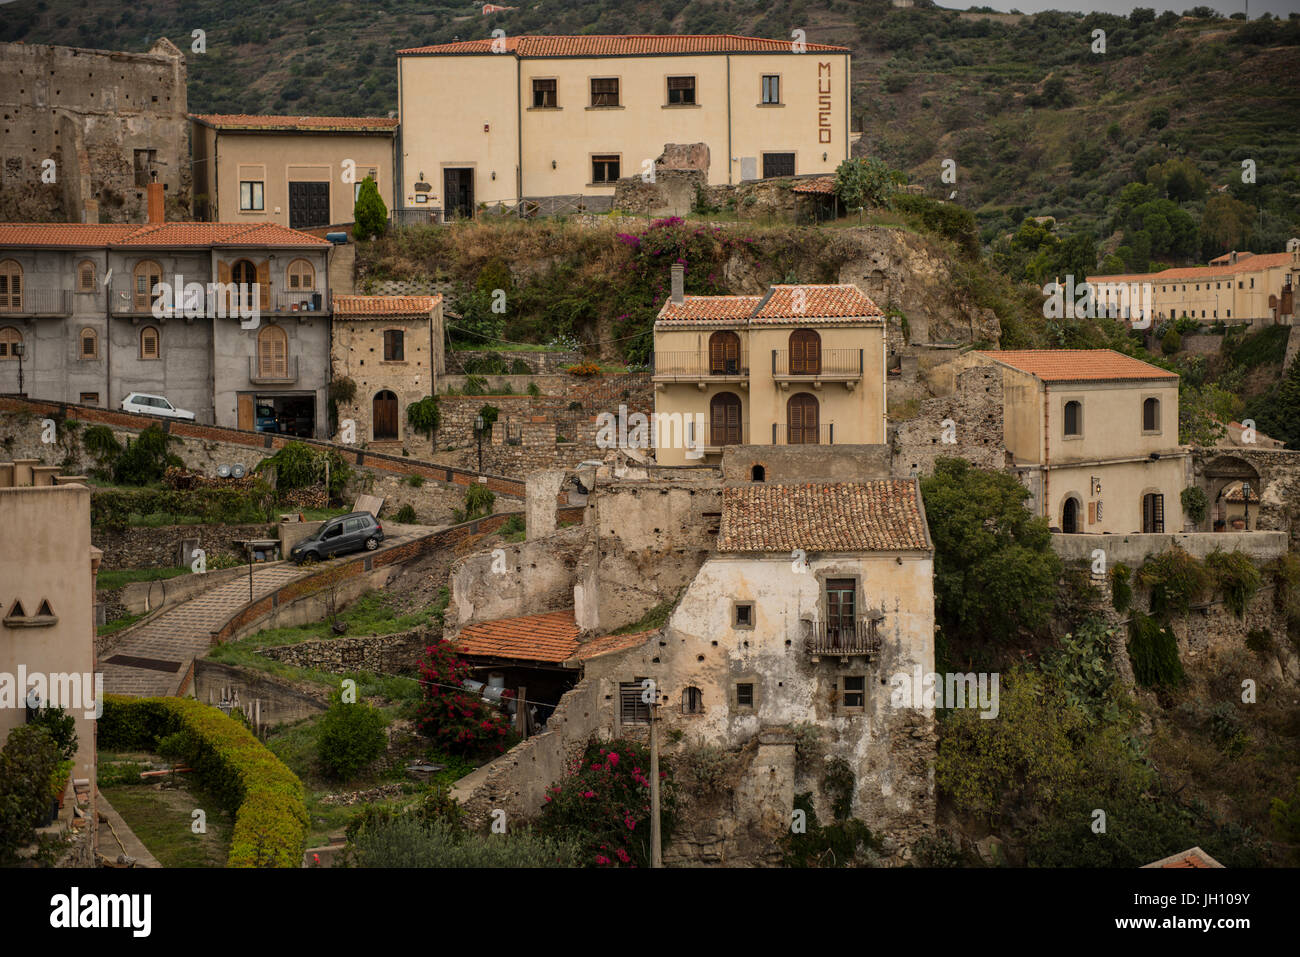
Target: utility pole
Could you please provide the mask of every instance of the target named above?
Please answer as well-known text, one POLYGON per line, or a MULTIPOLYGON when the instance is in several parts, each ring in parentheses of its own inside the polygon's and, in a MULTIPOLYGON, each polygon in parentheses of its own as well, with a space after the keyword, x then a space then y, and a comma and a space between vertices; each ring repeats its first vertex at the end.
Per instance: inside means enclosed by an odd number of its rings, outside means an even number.
POLYGON ((650 816, 651 838, 651 868, 662 868, 661 832, 660 827, 660 785, 657 723, 658 719, 658 704, 657 700, 650 704, 650 780, 651 802, 650 816))

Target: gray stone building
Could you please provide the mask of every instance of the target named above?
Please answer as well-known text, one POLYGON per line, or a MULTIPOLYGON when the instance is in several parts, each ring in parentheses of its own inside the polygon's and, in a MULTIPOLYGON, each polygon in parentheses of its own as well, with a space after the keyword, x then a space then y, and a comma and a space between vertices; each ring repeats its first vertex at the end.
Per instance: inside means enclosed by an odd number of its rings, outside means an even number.
POLYGON ((162 394, 176 407, 194 412, 199 423, 324 437, 328 426, 330 296, 328 286, 329 242, 271 223, 229 224, 169 223, 161 220, 162 186, 152 184, 151 221, 143 225, 111 225, 0 224, 0 391, 43 399, 117 408, 131 391, 162 394), (258 291, 242 310, 216 284, 242 284, 258 291), (169 290, 179 284, 186 292, 169 298, 169 290))
POLYGON ((146 188, 152 181, 163 185, 169 208, 177 215, 189 209, 191 186, 186 62, 178 48, 162 37, 145 54, 20 43, 0 43, 0 111, 4 135, 0 139, 0 222, 140 222, 147 203, 146 188))

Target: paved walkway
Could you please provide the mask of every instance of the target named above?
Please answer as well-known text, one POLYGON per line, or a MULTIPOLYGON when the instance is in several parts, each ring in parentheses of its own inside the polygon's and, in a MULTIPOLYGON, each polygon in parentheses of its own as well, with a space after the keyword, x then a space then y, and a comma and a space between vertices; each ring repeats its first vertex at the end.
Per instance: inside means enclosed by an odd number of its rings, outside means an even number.
MULTIPOLYGON (((106 693, 140 696, 162 696, 175 695, 184 676, 185 665, 190 659, 204 656, 211 647, 212 634, 250 601, 250 588, 247 575, 216 586, 200 595, 164 611, 126 634, 100 663, 106 693)), ((314 573, 331 563, 321 563, 309 569, 286 563, 254 567, 252 593, 254 602, 291 581, 314 573)), ((434 527, 390 526, 381 551, 437 531, 434 527)), ((346 561, 365 553, 354 553, 337 560, 346 561)))

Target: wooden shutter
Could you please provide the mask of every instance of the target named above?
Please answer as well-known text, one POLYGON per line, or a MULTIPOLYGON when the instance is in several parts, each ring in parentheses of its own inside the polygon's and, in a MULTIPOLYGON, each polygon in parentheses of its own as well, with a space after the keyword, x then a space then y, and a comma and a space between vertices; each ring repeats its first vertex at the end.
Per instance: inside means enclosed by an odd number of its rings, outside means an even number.
POLYGON ((259 373, 262 378, 287 378, 287 334, 277 326, 267 326, 259 333, 258 342, 259 373))
POLYGON ((729 370, 736 370, 730 374, 737 374, 739 370, 739 338, 734 333, 726 332, 720 332, 712 334, 709 341, 710 363, 710 374, 715 375, 728 374, 729 370))
POLYGON ((713 398, 710 405, 710 436, 708 444, 716 446, 740 444, 741 440, 741 403, 738 397, 731 393, 721 393, 713 398))
MULTIPOLYGON (((219 260, 217 264, 218 282, 227 288, 231 282, 231 266, 228 262, 219 260)), ((235 301, 232 295, 227 293, 224 307, 227 317, 235 313, 235 301)))
POLYGON ((631 682, 621 682, 619 686, 620 720, 621 724, 649 724, 649 705, 643 701, 642 678, 631 682))
POLYGON ((800 375, 820 375, 820 336, 813 330, 796 330, 791 334, 789 342, 790 354, 789 374, 800 375))
POLYGON ((1164 533, 1164 519, 1163 494, 1155 494, 1152 496, 1153 502, 1153 508, 1154 526, 1153 531, 1160 533, 1164 533))
POLYGON ((787 406, 788 434, 787 441, 791 444, 817 444, 819 440, 819 413, 817 399, 806 393, 800 393, 790 399, 787 406))
POLYGON ((256 264, 256 281, 259 285, 260 293, 260 310, 267 313, 270 309, 270 278, 269 261, 265 260, 256 264))

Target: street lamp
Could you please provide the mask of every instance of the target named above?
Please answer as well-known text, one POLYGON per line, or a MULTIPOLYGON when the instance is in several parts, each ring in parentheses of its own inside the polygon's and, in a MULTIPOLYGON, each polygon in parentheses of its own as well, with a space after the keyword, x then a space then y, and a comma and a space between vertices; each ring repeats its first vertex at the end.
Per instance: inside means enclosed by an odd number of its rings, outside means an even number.
POLYGON ((23 357, 25 353, 25 344, 20 341, 12 344, 12 353, 18 357, 18 391, 20 395, 24 395, 24 384, 23 357))
POLYGON ((1243 493, 1244 515, 1244 530, 1249 531, 1249 499, 1251 492, 1251 487, 1249 482, 1243 482, 1242 489, 1243 493))
POLYGON ((478 472, 482 474, 482 436, 485 425, 485 420, 481 414, 476 416, 475 423, 475 431, 477 439, 478 455, 478 472))

